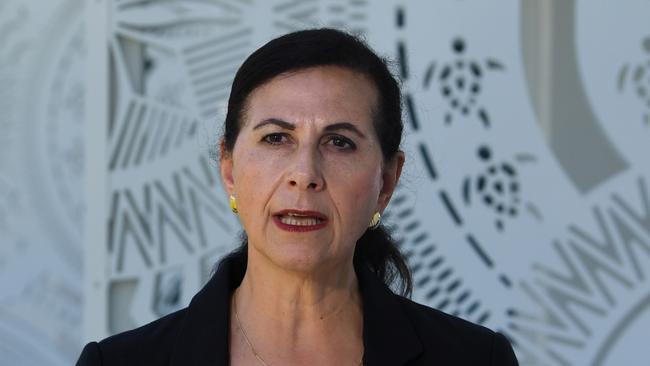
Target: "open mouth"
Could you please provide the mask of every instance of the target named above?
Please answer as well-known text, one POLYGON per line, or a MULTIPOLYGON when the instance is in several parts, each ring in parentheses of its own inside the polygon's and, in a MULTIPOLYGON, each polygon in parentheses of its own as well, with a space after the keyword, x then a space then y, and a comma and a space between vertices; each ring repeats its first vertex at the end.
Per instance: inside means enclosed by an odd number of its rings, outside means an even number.
POLYGON ((305 211, 285 210, 273 216, 276 223, 282 229, 290 231, 303 231, 316 230, 326 226, 327 222, 326 216, 317 212, 305 211))
POLYGON ((296 214, 289 214, 287 215, 280 215, 279 218, 281 222, 287 225, 302 226, 310 226, 317 225, 325 220, 315 217, 298 215, 296 214))

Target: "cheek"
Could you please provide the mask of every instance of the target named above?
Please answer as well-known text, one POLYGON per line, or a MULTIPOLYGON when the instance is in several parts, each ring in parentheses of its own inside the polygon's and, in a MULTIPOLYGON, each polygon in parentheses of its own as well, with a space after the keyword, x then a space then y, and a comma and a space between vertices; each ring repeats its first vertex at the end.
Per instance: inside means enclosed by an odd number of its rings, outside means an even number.
POLYGON ((366 216, 370 215, 375 211, 380 188, 380 174, 377 170, 375 165, 364 166, 359 164, 355 164, 350 166, 340 166, 332 176, 329 187, 336 197, 337 205, 341 211, 341 215, 345 215, 344 220, 351 221, 366 222, 366 216))
POLYGON ((255 149, 247 149, 235 156, 233 171, 233 177, 235 184, 235 190, 238 203, 241 209, 240 216, 244 225, 249 222, 248 218, 260 217, 260 213, 263 213, 269 199, 270 193, 276 182, 278 170, 274 159, 269 159, 269 155, 255 149), (276 171, 276 175, 272 174, 276 171))

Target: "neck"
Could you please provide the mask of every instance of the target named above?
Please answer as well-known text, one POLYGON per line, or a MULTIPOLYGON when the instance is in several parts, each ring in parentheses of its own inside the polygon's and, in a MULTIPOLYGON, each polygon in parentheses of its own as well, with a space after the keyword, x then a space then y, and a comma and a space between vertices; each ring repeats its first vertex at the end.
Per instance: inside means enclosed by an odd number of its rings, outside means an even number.
MULTIPOLYGON (((352 346, 361 347, 363 321, 357 280, 351 258, 349 263, 309 272, 288 271, 278 267, 249 251, 247 270, 241 284, 234 294, 238 316, 257 352, 271 358, 273 354, 291 354, 295 357, 312 354, 317 350, 330 346, 333 351, 352 346)), ((350 350, 355 358, 360 356, 358 349, 350 350)))
POLYGON ((249 310, 264 311, 264 319, 273 319, 287 323, 289 319, 307 324, 312 321, 323 321, 343 308, 361 305, 356 275, 351 258, 348 262, 332 265, 328 267, 304 272, 287 270, 271 263, 263 257, 251 251, 248 258, 247 271, 239 287, 237 298, 241 313, 249 310))

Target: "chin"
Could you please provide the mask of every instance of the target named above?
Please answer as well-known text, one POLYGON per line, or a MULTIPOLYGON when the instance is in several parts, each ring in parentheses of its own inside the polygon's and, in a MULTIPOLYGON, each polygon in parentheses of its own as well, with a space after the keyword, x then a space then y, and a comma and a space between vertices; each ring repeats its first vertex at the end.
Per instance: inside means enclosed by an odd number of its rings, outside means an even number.
POLYGON ((322 253, 319 253, 311 248, 306 249, 301 248, 297 249, 282 250, 281 252, 273 253, 269 256, 273 263, 281 268, 289 271, 309 273, 311 272, 315 272, 320 268, 324 267, 330 261, 323 257, 322 253))
POLYGON ((315 243, 302 242, 290 243, 285 242, 280 245, 270 245, 263 253, 272 263, 281 268, 288 271, 307 273, 313 273, 331 266, 335 263, 340 262, 322 247, 319 246, 315 243))

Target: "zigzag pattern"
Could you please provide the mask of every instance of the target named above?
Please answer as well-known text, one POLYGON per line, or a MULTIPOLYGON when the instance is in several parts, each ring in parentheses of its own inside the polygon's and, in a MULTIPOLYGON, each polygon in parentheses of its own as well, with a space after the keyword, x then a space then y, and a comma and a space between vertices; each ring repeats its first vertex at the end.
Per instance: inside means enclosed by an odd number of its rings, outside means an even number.
MULTIPOLYGON (((617 294, 624 293, 650 294, 650 284, 648 280, 650 264, 650 203, 647 184, 643 178, 638 178, 634 196, 625 198, 617 194, 612 195, 610 202, 593 208, 593 221, 587 229, 575 224, 569 227, 565 237, 551 244, 558 260, 556 266, 538 262, 534 267, 533 278, 523 281, 519 284, 524 296, 528 297, 533 308, 525 309, 511 309, 509 327, 523 349, 530 348, 542 349, 545 354, 537 357, 546 357, 561 365, 570 365, 572 361, 562 354, 573 348, 574 356, 591 343, 608 339, 602 334, 597 334, 592 319, 605 319, 618 309, 617 294)), ((529 349, 528 356, 534 352, 529 349)))

